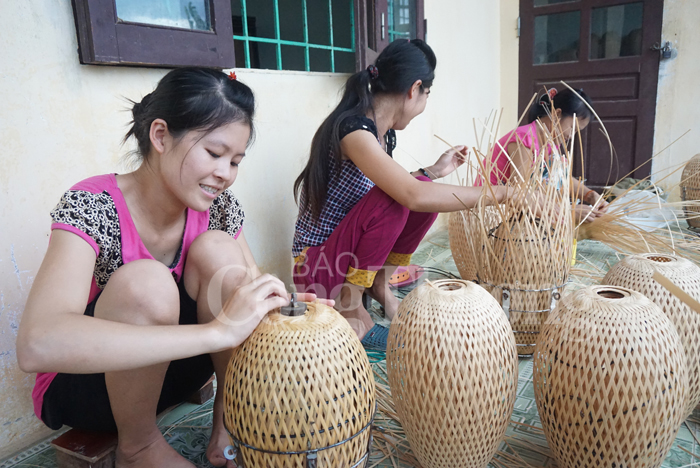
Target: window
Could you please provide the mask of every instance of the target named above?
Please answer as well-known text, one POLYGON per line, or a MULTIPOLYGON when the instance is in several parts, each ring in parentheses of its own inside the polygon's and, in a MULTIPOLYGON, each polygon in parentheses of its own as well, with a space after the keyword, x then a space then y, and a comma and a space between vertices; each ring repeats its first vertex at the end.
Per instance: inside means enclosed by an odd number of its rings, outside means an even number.
POLYGON ((236 53, 236 67, 311 71, 352 72, 355 68, 354 6, 352 0, 231 0, 233 19, 233 36, 236 53))
POLYGON ((426 22, 424 18, 424 0, 356 0, 356 42, 357 46, 356 57, 356 69, 362 69, 374 61, 380 52, 392 41, 400 38, 407 39, 420 38, 426 40, 426 22))
POLYGON ((423 0, 232 0, 234 40, 236 55, 236 67, 331 72, 350 72, 366 67, 390 41, 400 38, 424 37, 423 0))
POLYGON ((332 72, 349 72, 366 67, 390 41, 400 38, 424 38, 423 0, 73 0, 81 63, 167 67, 196 66, 219 68, 248 68, 332 72))
POLYGON ((78 36, 80 62, 84 64, 103 64, 174 67, 179 66, 197 66, 227 68, 234 67, 234 51, 231 39, 232 30, 229 0, 72 0, 78 36))

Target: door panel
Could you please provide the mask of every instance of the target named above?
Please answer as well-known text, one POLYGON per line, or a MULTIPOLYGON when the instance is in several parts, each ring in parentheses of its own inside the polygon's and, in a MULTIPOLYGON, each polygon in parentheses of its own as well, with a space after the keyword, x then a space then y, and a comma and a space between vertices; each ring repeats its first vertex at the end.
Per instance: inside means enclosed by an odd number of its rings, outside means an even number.
POLYGON ((565 89, 559 81, 564 81, 575 89, 583 89, 592 99, 594 108, 607 128, 616 152, 611 171, 609 145, 601 132, 599 123, 591 123, 582 136, 585 159, 582 167, 578 150, 574 167, 574 175, 584 177, 588 186, 599 187, 610 184, 640 166, 631 176, 641 178, 650 175, 651 163, 644 164, 652 155, 655 107, 660 54, 650 47, 661 40, 663 0, 520 0, 521 23, 519 95, 519 111, 522 112, 534 93, 542 94, 546 88, 565 89))

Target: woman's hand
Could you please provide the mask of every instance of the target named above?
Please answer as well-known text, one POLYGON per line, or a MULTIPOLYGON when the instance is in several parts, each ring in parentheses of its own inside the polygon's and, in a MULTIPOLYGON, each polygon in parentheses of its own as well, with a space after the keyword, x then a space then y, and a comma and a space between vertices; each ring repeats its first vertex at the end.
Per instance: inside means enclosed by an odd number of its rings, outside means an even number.
POLYGON ((602 196, 593 190, 589 190, 583 200, 586 203, 592 206, 595 206, 596 210, 601 214, 606 212, 609 204, 602 196))
MULTIPOLYGON (((335 301, 331 299, 318 299, 316 294, 310 293, 297 293, 297 301, 302 302, 313 302, 317 300, 321 303, 330 307, 334 307, 335 301)), ((289 297, 291 301, 291 293, 289 297)))
POLYGON ((446 151, 440 156, 435 164, 425 170, 431 175, 431 179, 435 179, 444 177, 450 174, 465 162, 468 152, 468 148, 462 144, 446 151))
POLYGON ((289 304, 288 294, 282 281, 269 274, 264 274, 247 284, 236 289, 223 306, 222 310, 212 322, 226 337, 226 341, 230 347, 238 346, 253 332, 265 315, 271 311, 289 304))
POLYGON ((593 208, 593 206, 585 204, 578 204, 573 207, 574 217, 576 223, 582 222, 587 223, 591 222, 602 214, 599 210, 593 208))

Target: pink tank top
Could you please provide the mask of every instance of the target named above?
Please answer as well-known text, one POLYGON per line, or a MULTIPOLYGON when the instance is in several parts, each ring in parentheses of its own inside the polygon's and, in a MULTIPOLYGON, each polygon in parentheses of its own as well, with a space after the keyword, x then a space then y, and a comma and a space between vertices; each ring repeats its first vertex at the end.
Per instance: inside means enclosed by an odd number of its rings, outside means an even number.
MULTIPOLYGON (((513 131, 509 131, 506 135, 501 138, 495 146, 491 158, 491 162, 490 185, 502 185, 507 183, 511 176, 511 163, 507 154, 507 149, 508 145, 515 142, 519 142, 528 148, 539 152, 539 145, 537 137, 537 120, 531 123, 517 128, 513 131)), ((475 182, 474 186, 481 186, 483 182, 480 175, 475 182)))

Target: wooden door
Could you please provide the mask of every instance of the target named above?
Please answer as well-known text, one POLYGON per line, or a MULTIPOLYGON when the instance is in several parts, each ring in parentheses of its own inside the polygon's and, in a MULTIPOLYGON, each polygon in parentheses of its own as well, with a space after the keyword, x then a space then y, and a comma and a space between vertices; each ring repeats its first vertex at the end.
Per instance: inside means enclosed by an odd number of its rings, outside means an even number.
POLYGON ((583 89, 592 99, 594 108, 602 120, 609 133, 616 153, 611 163, 609 146, 598 122, 592 122, 582 135, 584 158, 582 166, 579 153, 574 160, 574 176, 579 177, 582 173, 589 187, 600 187, 611 184, 630 173, 632 177, 641 178, 650 175, 653 141, 656 100, 660 53, 652 47, 661 41, 663 0, 520 0, 521 29, 519 67, 519 108, 521 113, 534 93, 542 94, 545 87, 563 89, 560 79, 576 89, 583 89))

